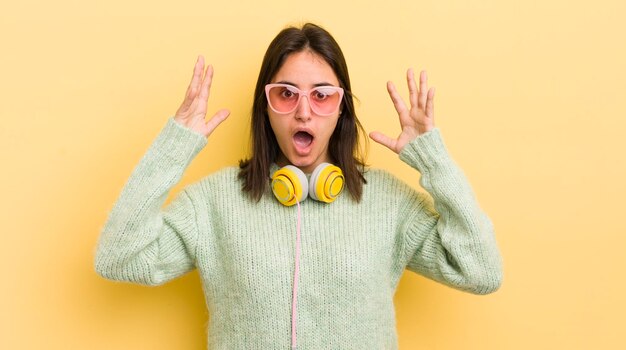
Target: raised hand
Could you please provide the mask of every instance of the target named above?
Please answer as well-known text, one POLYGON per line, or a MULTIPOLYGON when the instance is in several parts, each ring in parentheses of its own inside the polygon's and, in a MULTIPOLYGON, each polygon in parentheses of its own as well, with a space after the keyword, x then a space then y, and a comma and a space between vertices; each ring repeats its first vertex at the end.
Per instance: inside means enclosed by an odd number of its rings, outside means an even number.
POLYGON ((229 116, 230 112, 226 109, 219 110, 212 118, 207 121, 205 120, 207 112, 207 106, 213 74, 213 67, 209 64, 205 73, 204 66, 204 56, 199 56, 194 68, 192 79, 186 93, 184 101, 177 111, 174 117, 175 121, 191 129, 208 137, 215 129, 215 128, 229 116))
POLYGON ((410 142, 420 135, 425 133, 434 128, 434 88, 428 89, 426 71, 421 71, 419 89, 415 82, 413 70, 409 69, 407 72, 407 81, 411 108, 408 109, 391 80, 387 84, 387 89, 396 110, 398 114, 401 127, 401 132, 398 137, 394 139, 376 131, 369 134, 374 141, 387 147, 394 152, 399 154, 406 144, 410 142))

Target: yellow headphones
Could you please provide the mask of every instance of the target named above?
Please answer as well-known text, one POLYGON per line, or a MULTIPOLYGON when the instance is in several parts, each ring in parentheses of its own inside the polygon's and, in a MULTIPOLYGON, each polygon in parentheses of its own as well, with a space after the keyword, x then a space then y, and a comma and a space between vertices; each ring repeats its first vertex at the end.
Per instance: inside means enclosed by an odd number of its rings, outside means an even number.
POLYGON ((314 199, 318 201, 329 203, 333 202, 343 190, 345 180, 342 172, 340 168, 334 165, 327 163, 322 163, 316 167, 311 176, 310 181, 307 181, 306 175, 298 168, 292 165, 288 165, 278 170, 272 175, 271 184, 272 191, 280 203, 287 206, 291 206, 306 199, 309 194, 314 199))

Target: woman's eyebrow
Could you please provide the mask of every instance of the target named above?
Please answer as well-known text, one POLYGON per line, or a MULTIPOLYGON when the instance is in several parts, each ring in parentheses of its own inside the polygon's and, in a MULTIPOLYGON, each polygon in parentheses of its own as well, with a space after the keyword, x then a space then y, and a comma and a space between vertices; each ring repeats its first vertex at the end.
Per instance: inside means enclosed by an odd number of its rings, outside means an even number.
POLYGON ((300 87, 296 84, 288 81, 279 81, 274 83, 279 84, 284 84, 293 86, 298 88, 300 87))
MULTIPOLYGON (((300 88, 301 87, 296 84, 289 81, 278 81, 277 84, 285 84, 290 85, 296 87, 300 89, 300 88)), ((319 83, 313 84, 314 87, 325 86, 336 86, 332 84, 327 82, 321 82, 319 83)))

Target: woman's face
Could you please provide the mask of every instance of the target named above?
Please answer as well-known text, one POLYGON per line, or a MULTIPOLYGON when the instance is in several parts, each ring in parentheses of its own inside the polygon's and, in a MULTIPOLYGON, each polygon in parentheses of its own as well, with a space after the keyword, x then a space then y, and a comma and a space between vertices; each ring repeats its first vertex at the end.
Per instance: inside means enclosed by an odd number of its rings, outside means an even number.
MULTIPOLYGON (((294 111, 288 114, 279 114, 275 112, 268 106, 267 110, 271 126, 278 142, 281 153, 276 161, 279 166, 291 164, 298 167, 306 173, 311 173, 315 167, 323 162, 330 162, 328 147, 330 138, 336 126, 340 113, 339 109, 334 113, 328 116, 321 116, 312 111, 308 98, 303 95, 294 111)), ((321 85, 339 86, 338 79, 329 64, 322 58, 313 52, 306 50, 289 55, 280 69, 274 77, 271 82, 291 85, 301 90, 307 91, 321 85)))

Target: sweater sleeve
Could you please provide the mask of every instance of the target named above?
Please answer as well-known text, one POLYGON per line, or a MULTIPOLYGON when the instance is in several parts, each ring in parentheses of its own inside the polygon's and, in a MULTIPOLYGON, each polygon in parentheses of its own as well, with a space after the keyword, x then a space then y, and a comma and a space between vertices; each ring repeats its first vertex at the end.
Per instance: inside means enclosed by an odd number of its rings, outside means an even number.
POLYGON ((193 196, 188 189, 183 190, 166 208, 162 208, 170 189, 180 180, 184 171, 194 157, 207 143, 206 137, 179 124, 170 118, 147 152, 133 171, 112 210, 102 230, 96 251, 95 266, 97 272, 105 278, 151 285, 161 284, 193 269, 195 265, 195 244, 198 232, 196 225, 193 196))
POLYGON ((405 228, 404 237, 404 253, 408 262, 406 267, 410 270, 452 287, 475 294, 486 294, 496 291, 501 284, 502 276, 501 257, 497 246, 491 221, 479 206, 467 180, 462 172, 449 156, 441 137, 439 129, 435 129, 419 137, 407 145, 400 154, 401 159, 421 173, 420 185, 433 197, 424 196, 412 205, 406 205, 406 222, 400 226, 405 228))

